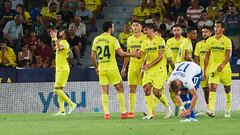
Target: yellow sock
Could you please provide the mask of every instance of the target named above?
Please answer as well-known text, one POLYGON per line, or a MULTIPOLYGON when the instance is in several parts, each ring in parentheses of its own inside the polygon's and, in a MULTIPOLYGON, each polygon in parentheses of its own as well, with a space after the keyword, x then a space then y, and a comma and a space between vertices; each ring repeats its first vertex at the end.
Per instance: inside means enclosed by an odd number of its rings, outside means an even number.
POLYGON ((134 112, 135 105, 136 101, 136 93, 130 93, 129 98, 129 110, 130 112, 134 112))
POLYGON ((117 94, 119 106, 120 106, 120 112, 122 113, 126 113, 125 100, 124 93, 122 92, 118 92, 117 94))
POLYGON ((169 104, 166 96, 163 92, 161 96, 159 99, 164 106, 165 108, 169 108, 169 104))
POLYGON ((69 106, 73 106, 75 103, 73 103, 65 93, 61 90, 56 90, 55 88, 54 93, 58 95, 58 97, 62 98, 65 102, 67 102, 69 106))
POLYGON ((149 96, 145 96, 146 105, 147 109, 149 115, 152 115, 152 96, 151 95, 149 96))
POLYGON ((231 110, 232 96, 231 90, 229 93, 226 93, 226 111, 230 112, 231 110))
POLYGON ((170 92, 170 97, 175 106, 178 106, 177 101, 175 97, 175 93, 171 91, 170 92))
POLYGON ((108 103, 108 95, 106 93, 102 93, 102 103, 104 111, 105 114, 109 114, 108 103))
POLYGON ((60 97, 58 97, 58 103, 60 108, 60 112, 65 112, 64 104, 64 100, 60 97))
POLYGON ((152 111, 154 112, 159 102, 159 100, 156 96, 152 94, 152 111))
POLYGON ((216 92, 209 92, 209 110, 215 110, 216 94, 216 92))

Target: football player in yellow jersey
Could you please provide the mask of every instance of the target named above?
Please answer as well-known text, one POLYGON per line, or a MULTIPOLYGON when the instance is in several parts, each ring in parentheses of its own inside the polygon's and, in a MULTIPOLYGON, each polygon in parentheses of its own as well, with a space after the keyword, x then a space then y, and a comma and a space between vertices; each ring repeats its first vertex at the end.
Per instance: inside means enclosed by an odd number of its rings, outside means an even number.
MULTIPOLYGON (((176 62, 176 61, 178 54, 180 44, 186 39, 182 36, 182 29, 180 25, 179 24, 175 24, 172 29, 172 30, 174 37, 171 38, 167 40, 166 44, 166 48, 169 48, 170 49, 172 56, 171 54, 172 60, 175 64, 176 62)), ((175 116, 179 115, 178 114, 179 108, 175 97, 175 93, 174 92, 170 90, 170 96, 175 106, 175 116)), ((169 70, 168 75, 170 75, 173 70, 170 67, 169 70)))
POLYGON ((52 115, 57 116, 65 116, 64 102, 67 102, 69 106, 69 110, 68 114, 70 114, 76 109, 77 105, 70 100, 67 95, 63 92, 63 88, 65 87, 69 76, 70 70, 68 62, 68 57, 70 50, 69 45, 66 39, 69 34, 68 31, 62 30, 59 35, 60 36, 58 40, 57 35, 57 33, 54 29, 51 33, 52 41, 54 41, 56 45, 55 44, 56 54, 56 66, 55 81, 54 92, 58 97, 58 102, 60 109, 61 110, 57 113, 52 115))
MULTIPOLYGON (((212 32, 211 33, 211 28, 207 26, 204 26, 202 29, 202 34, 203 40, 199 41, 196 45, 196 47, 194 53, 194 62, 198 64, 199 66, 200 64, 201 69, 204 70, 204 61, 206 53, 207 46, 206 44, 206 40, 211 36, 212 32)), ((209 95, 208 78, 208 69, 206 72, 207 74, 206 79, 202 81, 201 85, 203 89, 204 93, 205 101, 207 105, 207 109, 210 109, 208 108, 209 102, 209 95)))
MULTIPOLYGON (((126 72, 127 66, 130 60, 130 62, 128 72, 128 84, 130 89, 129 100, 129 109, 128 118, 135 118, 134 109, 136 101, 136 92, 137 86, 141 86, 142 85, 142 81, 140 72, 141 70, 141 66, 144 60, 144 57, 141 58, 141 59, 125 57, 124 60, 124 62, 121 73, 122 77, 124 77, 126 76, 126 72)), ((141 32, 142 30, 142 26, 141 22, 137 21, 133 21, 132 24, 133 35, 128 38, 127 43, 127 52, 134 52, 140 50, 141 46, 141 44, 148 38, 141 32)))
POLYGON ((146 61, 143 66, 142 69, 144 72, 142 82, 145 94, 146 106, 147 106, 148 114, 142 118, 145 119, 152 119, 153 117, 152 101, 151 90, 153 87, 153 93, 164 105, 167 109, 167 111, 169 115, 170 118, 172 114, 172 113, 171 109, 168 103, 166 96, 163 91, 164 81, 165 83, 165 78, 161 78, 165 75, 165 66, 166 66, 163 60, 164 57, 165 43, 164 39, 160 37, 155 35, 154 30, 154 25, 151 23, 147 23, 144 28, 144 32, 148 38, 148 39, 143 42, 140 50, 134 57, 140 58, 145 56, 146 57, 146 61))
POLYGON ((123 86, 122 79, 119 72, 116 60, 116 53, 121 56, 134 56, 129 53, 127 53, 122 50, 118 41, 115 37, 111 36, 114 30, 114 26, 112 22, 111 21, 107 21, 103 23, 103 31, 105 32, 95 38, 93 42, 91 58, 93 63, 95 67, 96 72, 99 78, 99 80, 102 90, 102 103, 105 115, 103 116, 106 120, 110 119, 110 116, 108 108, 108 100, 109 88, 109 84, 113 84, 115 87, 117 91, 118 102, 120 106, 120 109, 121 113, 120 118, 123 119, 127 118, 127 115, 125 105, 124 91, 123 86))
MULTIPOLYGON (((172 54, 169 48, 167 47, 166 46, 163 60, 166 66, 165 68, 167 68, 163 71, 165 71, 165 76, 164 75, 163 78, 165 77, 165 78, 167 81, 167 74, 168 68, 171 68, 173 71, 175 67, 174 61, 173 63, 171 56, 172 58, 172 54), (170 65, 170 67, 167 66, 170 65)), ((153 94, 153 99, 152 104, 153 102, 152 106, 153 110, 153 115, 155 115, 155 109, 157 106, 159 102, 159 101, 153 94)), ((160 30, 156 29, 155 32, 156 35, 160 37, 161 37, 161 33, 160 30)), ((165 118, 169 118, 169 116, 167 112, 165 115, 165 118)), ((163 90, 162 92, 164 92, 163 90)))
POLYGON ((178 64, 184 61, 194 61, 192 57, 193 49, 192 45, 192 41, 196 39, 197 35, 197 31, 196 28, 192 27, 188 27, 187 30, 187 38, 183 40, 179 47, 177 58, 175 63, 178 64))
POLYGON ((129 38, 132 34, 130 25, 127 23, 125 23, 123 27, 123 32, 120 33, 118 37, 121 47, 125 50, 126 50, 127 46, 127 42, 128 36, 129 38))
POLYGON ((217 21, 215 24, 214 31, 215 29, 215 35, 209 38, 206 42, 207 46, 206 55, 204 62, 204 79, 206 79, 207 74, 206 69, 209 69, 209 81, 210 85, 209 100, 209 109, 207 112, 208 116, 214 117, 215 115, 215 111, 214 113, 215 108, 216 96, 217 87, 220 81, 224 86, 225 91, 226 95, 226 108, 225 117, 230 117, 230 113, 232 100, 231 86, 231 82, 232 78, 231 77, 232 73, 229 61, 231 56, 232 48, 232 41, 222 33, 225 31, 225 27, 223 22, 217 21))

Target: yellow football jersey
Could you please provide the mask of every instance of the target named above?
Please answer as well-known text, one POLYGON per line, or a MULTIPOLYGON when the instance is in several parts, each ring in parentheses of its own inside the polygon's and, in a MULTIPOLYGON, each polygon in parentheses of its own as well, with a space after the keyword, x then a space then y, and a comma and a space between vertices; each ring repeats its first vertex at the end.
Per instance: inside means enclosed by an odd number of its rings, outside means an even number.
POLYGON ((143 9, 145 10, 143 11, 142 12, 140 7, 136 7, 133 11, 133 15, 137 16, 137 20, 142 22, 145 21, 145 17, 151 16, 150 15, 150 10, 147 8, 143 9))
MULTIPOLYGON (((150 40, 149 38, 143 42, 142 46, 141 47, 140 51, 144 52, 146 55, 146 64, 148 64, 154 61, 159 55, 159 51, 162 50, 164 51, 165 49, 165 43, 164 39, 158 36, 155 36, 154 39, 150 40)), ((151 72, 155 72, 164 71, 165 68, 164 67, 166 66, 163 60, 163 59, 155 65, 146 71, 151 72)))
POLYGON ((185 51, 188 50, 189 51, 191 56, 192 56, 193 49, 191 40, 187 38, 185 38, 182 42, 179 47, 178 54, 177 56, 176 63, 180 63, 184 61, 186 61, 184 57, 185 55, 185 51))
POLYGON ((67 41, 68 40, 60 40, 60 43, 59 41, 61 48, 62 49, 56 50, 56 70, 69 70, 69 66, 67 58, 68 58, 68 55, 70 50, 69 45, 67 41))
POLYGON ((127 47, 127 40, 132 34, 132 32, 128 33, 121 32, 118 37, 119 39, 120 44, 124 46, 125 47, 127 47))
POLYGON ((116 52, 114 52, 120 48, 121 48, 119 43, 117 39, 109 34, 108 33, 104 33, 96 37, 95 38, 93 42, 92 51, 95 51, 97 53, 98 59, 98 66, 99 70, 105 70, 114 69, 118 68, 115 55, 116 55, 116 52))
POLYGON ((101 1, 99 0, 85 0, 86 8, 92 11, 96 10, 98 5, 101 5, 101 1))
POLYGON ((176 40, 175 37, 173 37, 167 40, 166 45, 170 50, 172 54, 172 59, 175 64, 176 62, 176 61, 178 53, 179 47, 182 42, 185 38, 184 38, 182 35, 180 40, 176 40))
MULTIPOLYGON (((132 52, 136 50, 140 50, 141 48, 142 43, 146 40, 147 40, 147 37, 143 34, 141 34, 141 36, 137 38, 133 35, 128 38, 127 43, 127 50, 128 52, 132 52)), ((138 69, 141 68, 142 62, 143 64, 144 56, 140 59, 139 59, 131 57, 130 58, 129 68, 136 69, 134 68, 138 69)))
POLYGON ((206 41, 207 40, 204 40, 200 41, 197 43, 195 48, 194 55, 199 57, 200 65, 201 68, 204 69, 204 61, 206 53, 207 48, 206 41))
MULTIPOLYGON (((210 58, 209 62, 211 63, 210 66, 209 70, 210 72, 214 72, 217 71, 218 66, 225 60, 226 52, 227 49, 231 49, 232 51, 232 44, 231 40, 227 37, 223 35, 220 39, 217 40, 215 37, 215 36, 210 37, 206 42, 207 46, 207 51, 210 51, 210 58)), ((224 67, 223 71, 227 70, 231 70, 229 61, 224 67)))

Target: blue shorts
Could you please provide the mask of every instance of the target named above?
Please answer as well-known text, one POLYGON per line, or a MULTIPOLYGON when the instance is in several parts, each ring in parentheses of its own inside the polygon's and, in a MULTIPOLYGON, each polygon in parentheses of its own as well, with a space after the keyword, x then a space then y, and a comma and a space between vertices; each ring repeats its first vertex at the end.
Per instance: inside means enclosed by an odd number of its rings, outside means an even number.
POLYGON ((201 83, 202 79, 202 70, 200 73, 195 76, 194 76, 192 80, 195 86, 195 89, 198 89, 201 83))

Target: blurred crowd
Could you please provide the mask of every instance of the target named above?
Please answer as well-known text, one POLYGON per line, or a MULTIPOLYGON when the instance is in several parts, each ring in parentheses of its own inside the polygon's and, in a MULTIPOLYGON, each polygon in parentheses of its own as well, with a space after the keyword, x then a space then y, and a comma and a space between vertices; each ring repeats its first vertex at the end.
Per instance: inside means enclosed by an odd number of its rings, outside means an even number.
MULTIPOLYGON (((81 59, 85 54, 86 46, 88 43, 88 37, 91 32, 96 32, 96 19, 102 16, 102 10, 104 6, 111 6, 110 0, 0 0, 0 67, 13 67, 34 68, 53 67, 55 66, 53 45, 51 40, 50 33, 51 29, 64 30, 68 30, 70 34, 68 41, 74 56, 74 61, 71 62, 71 66, 77 66, 82 65, 81 59)), ((141 21, 143 23, 154 23, 164 39, 166 40, 172 36, 171 28, 176 24, 180 24, 183 30, 182 36, 186 36, 188 26, 189 27, 195 27, 199 32, 197 38, 192 45, 201 39, 201 35, 200 31, 203 26, 208 26, 213 28, 214 22, 218 20, 223 21, 226 25, 226 30, 225 35, 232 39, 233 47, 233 55, 231 61, 232 64, 240 63, 240 18, 239 14, 240 4, 240 0, 140 0, 139 6, 134 9, 128 23, 124 24, 123 28, 123 32, 119 34, 119 40, 124 50, 125 49, 127 38, 132 35, 131 28, 131 22, 135 20, 141 21)))
POLYGON ((118 37, 121 44, 123 48, 126 48, 127 38, 132 35, 131 30, 131 21, 137 20, 143 23, 153 23, 158 31, 160 32, 162 37, 166 40, 173 37, 172 28, 175 24, 179 24, 183 30, 182 34, 185 38, 187 35, 187 30, 190 26, 194 28, 198 31, 197 38, 193 40, 193 49, 195 46, 196 42, 202 39, 201 29, 204 25, 212 28, 212 32, 214 32, 214 21, 221 21, 225 23, 225 35, 229 37, 232 41, 233 47, 233 51, 231 60, 231 64, 240 64, 240 18, 239 14, 240 4, 240 0, 140 0, 139 6, 135 7, 128 23, 125 23, 123 27, 123 32, 120 33, 118 37))
POLYGON ((55 65, 54 58, 55 56, 50 34, 51 29, 55 29, 60 32, 62 30, 69 30, 70 35, 67 39, 69 43, 75 58, 71 65, 76 66, 81 65, 81 58, 84 54, 88 40, 89 33, 95 30, 95 25, 96 19, 101 13, 104 2, 105 1, 99 0, 29 0, 0 0, 0 5, 0 67, 12 67, 35 68, 54 67, 55 65))

